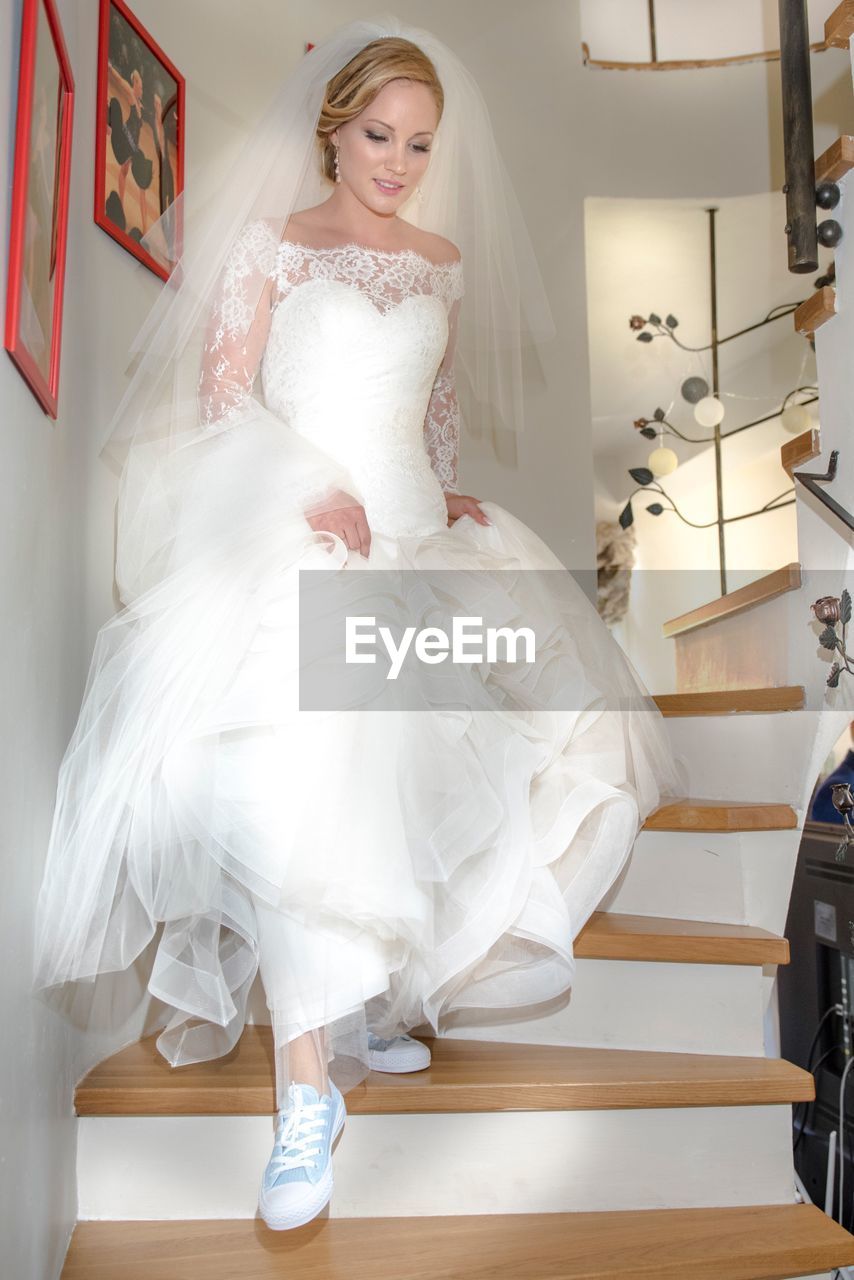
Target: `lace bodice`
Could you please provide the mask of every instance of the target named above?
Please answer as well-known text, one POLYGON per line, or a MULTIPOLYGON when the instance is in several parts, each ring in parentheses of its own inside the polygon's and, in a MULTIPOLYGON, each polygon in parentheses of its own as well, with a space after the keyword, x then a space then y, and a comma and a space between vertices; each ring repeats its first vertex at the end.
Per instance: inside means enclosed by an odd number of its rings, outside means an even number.
POLYGON ((204 349, 199 381, 200 420, 209 425, 240 412, 253 392, 260 369, 265 406, 348 467, 361 486, 369 522, 401 530, 415 522, 420 528, 448 520, 443 491, 459 492, 457 481, 460 420, 454 377, 457 319, 463 289, 461 261, 435 263, 413 250, 383 251, 352 243, 323 249, 276 238, 270 223, 260 219, 246 225, 228 256, 204 349), (415 510, 408 522, 403 511, 408 503, 415 510))

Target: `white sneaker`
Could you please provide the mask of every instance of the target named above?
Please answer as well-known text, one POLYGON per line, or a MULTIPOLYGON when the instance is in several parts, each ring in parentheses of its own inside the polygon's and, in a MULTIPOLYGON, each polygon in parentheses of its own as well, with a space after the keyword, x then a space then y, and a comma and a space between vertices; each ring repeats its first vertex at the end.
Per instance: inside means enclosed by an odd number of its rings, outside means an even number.
POLYGON ((259 1197, 259 1211, 267 1226, 274 1230, 291 1229, 310 1221, 328 1202, 333 1190, 332 1146, 343 1126, 346 1114, 343 1097, 334 1082, 329 1080, 330 1093, 319 1096, 316 1088, 310 1084, 293 1082, 289 1086, 290 1107, 279 1112, 274 1147, 263 1177, 259 1197))
POLYGON ((398 1073, 412 1072, 424 1069, 431 1064, 431 1051, 427 1045, 407 1034, 396 1035, 390 1039, 383 1039, 368 1031, 369 1062, 371 1069, 376 1071, 398 1073))

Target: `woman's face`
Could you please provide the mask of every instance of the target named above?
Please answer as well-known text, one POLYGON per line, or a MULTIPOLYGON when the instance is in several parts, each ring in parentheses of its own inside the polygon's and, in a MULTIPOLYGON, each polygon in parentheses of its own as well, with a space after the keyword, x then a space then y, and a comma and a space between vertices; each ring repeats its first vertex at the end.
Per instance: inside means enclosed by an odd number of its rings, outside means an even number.
POLYGON ((433 93, 426 84, 399 79, 388 82, 361 113, 331 133, 332 141, 339 144, 338 156, 341 187, 346 185, 360 201, 378 213, 392 214, 410 198, 428 166, 433 138, 438 124, 439 112, 433 93))

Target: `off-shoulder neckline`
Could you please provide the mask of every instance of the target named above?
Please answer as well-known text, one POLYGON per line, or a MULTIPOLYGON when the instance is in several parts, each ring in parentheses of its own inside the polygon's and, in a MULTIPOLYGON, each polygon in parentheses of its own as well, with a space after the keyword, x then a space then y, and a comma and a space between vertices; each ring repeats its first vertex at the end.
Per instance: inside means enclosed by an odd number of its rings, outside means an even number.
POLYGON ((315 253, 338 252, 347 249, 357 249, 384 257, 395 257, 412 256, 427 264, 435 270, 453 269, 462 267, 462 259, 449 260, 445 262, 436 262, 418 251, 408 247, 398 250, 386 250, 352 241, 330 246, 315 246, 288 239, 282 238, 279 242, 279 248, 286 245, 302 250, 315 253))

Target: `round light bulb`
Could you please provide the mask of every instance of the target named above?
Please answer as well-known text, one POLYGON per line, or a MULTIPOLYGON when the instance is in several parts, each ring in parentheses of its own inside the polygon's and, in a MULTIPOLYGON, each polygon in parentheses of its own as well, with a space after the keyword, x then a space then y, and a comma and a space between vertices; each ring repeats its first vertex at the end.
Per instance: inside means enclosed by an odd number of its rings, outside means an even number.
POLYGON ((697 376, 693 376, 686 379, 681 386, 681 393, 684 399, 690 403, 695 404, 702 398, 708 395, 709 391, 709 386, 704 378, 697 376))
POLYGON ((811 415, 805 405, 795 403, 789 405, 782 411, 781 418, 782 425, 787 432, 793 435, 798 435, 808 430, 812 423, 811 415))
POLYGON ((694 417, 699 425, 710 428, 719 424, 723 419, 725 411, 724 406, 720 400, 711 395, 702 398, 694 405, 694 417))
POLYGON ((677 454, 671 449, 667 447, 658 447, 651 452, 648 458, 648 464, 654 475, 659 476, 666 476, 670 474, 677 468, 679 461, 677 454))

